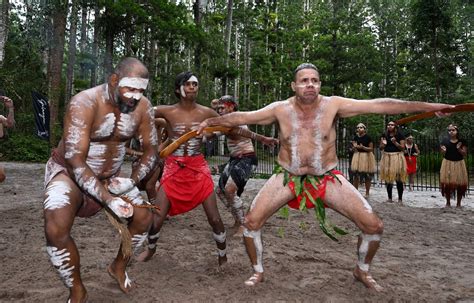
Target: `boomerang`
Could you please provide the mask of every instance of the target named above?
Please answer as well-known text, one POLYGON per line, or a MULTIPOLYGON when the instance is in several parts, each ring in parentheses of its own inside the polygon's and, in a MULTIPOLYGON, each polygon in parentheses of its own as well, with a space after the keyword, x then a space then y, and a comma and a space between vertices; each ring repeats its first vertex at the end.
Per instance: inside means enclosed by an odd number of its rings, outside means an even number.
MULTIPOLYGON (((180 145, 197 136, 197 130, 193 130, 193 131, 188 132, 183 135, 170 144, 160 152, 160 158, 164 158, 173 153, 180 145)), ((214 126, 216 127, 207 127, 202 130, 202 132, 221 132, 225 134, 229 133, 231 129, 230 127, 214 126)))
POLYGON ((464 104, 460 104, 453 107, 440 110, 432 111, 419 114, 406 117, 395 121, 396 125, 402 125, 419 120, 425 119, 428 118, 433 117, 435 116, 437 112, 447 113, 462 112, 470 112, 474 111, 474 103, 466 103, 464 104))

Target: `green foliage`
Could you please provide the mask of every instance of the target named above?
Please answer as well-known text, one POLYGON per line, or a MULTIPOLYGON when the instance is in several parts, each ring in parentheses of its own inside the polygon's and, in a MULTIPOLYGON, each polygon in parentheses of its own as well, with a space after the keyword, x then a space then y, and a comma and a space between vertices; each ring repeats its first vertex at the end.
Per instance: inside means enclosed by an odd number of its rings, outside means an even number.
POLYGON ((17 134, 14 132, 10 132, 10 135, 8 139, 3 141, 0 147, 0 151, 3 155, 2 160, 8 161, 29 162, 46 162, 49 157, 50 151, 48 142, 40 139, 32 134, 17 134))

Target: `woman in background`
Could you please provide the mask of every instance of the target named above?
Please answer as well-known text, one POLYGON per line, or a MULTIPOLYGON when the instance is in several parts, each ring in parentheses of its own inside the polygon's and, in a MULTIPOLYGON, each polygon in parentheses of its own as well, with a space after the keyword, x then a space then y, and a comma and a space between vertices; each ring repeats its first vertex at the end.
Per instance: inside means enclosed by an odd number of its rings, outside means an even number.
POLYGON ((354 187, 358 189, 360 182, 365 182, 365 198, 369 197, 369 193, 373 176, 376 170, 376 165, 374 153, 374 146, 373 142, 371 138, 367 133, 367 127, 362 123, 358 123, 356 133, 352 141, 353 158, 352 156, 351 168, 353 175, 353 183, 354 187))
POLYGON ((407 171, 409 182, 409 190, 413 192, 414 182, 414 178, 416 174, 417 168, 417 156, 418 158, 420 152, 417 144, 414 143, 414 139, 412 135, 411 134, 406 137, 406 141, 405 145, 404 154, 407 166, 407 171))

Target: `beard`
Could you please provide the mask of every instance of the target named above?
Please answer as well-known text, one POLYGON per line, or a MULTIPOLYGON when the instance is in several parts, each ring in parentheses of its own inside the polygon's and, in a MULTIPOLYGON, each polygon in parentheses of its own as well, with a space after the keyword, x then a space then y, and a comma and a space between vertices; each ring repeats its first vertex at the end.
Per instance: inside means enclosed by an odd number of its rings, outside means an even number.
POLYGON ((115 98, 117 106, 118 106, 121 113, 123 113, 127 114, 134 111, 138 104, 140 100, 132 99, 129 101, 121 97, 119 93, 117 91, 115 94, 115 98))

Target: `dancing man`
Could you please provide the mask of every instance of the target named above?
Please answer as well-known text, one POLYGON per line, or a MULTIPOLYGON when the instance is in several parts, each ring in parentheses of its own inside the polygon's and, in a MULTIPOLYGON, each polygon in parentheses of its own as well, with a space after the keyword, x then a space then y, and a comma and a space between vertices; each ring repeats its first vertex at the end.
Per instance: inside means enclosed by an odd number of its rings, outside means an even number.
MULTIPOLYGON (((218 196, 231 212, 235 220, 234 229, 236 229, 236 236, 242 235, 244 229, 243 225, 244 221, 244 207, 243 202, 240 198, 247 182, 254 172, 258 164, 258 162, 252 141, 254 139, 268 146, 273 146, 279 142, 276 139, 252 133, 251 139, 237 134, 233 135, 231 134, 227 135, 227 145, 230 155, 229 161, 225 166, 220 176, 216 190, 218 196)), ((234 97, 226 94, 219 99, 220 104, 217 108, 217 112, 222 116, 234 112, 238 110, 238 104, 234 97)), ((242 130, 248 130, 248 126, 240 126, 242 130)))
POLYGON ((260 124, 265 125, 277 122, 279 126, 280 149, 278 159, 280 173, 273 174, 254 199, 249 212, 245 217, 244 243, 255 273, 244 283, 252 287, 263 280, 263 244, 261 238, 261 228, 271 215, 290 201, 291 205, 295 200, 308 203, 309 200, 323 199, 326 206, 335 210, 354 222, 361 231, 357 246, 358 260, 353 273, 356 279, 362 282, 367 288, 382 289, 369 273, 369 267, 379 245, 383 228, 382 222, 365 199, 342 175, 335 171, 338 161, 336 153, 336 119, 368 113, 384 114, 440 110, 450 106, 443 104, 433 104, 421 102, 410 102, 387 98, 367 100, 357 100, 335 96, 329 97, 320 95, 321 84, 319 72, 313 64, 305 63, 297 67, 294 73, 294 80, 290 85, 296 95, 286 100, 272 103, 262 109, 249 112, 236 112, 217 118, 206 119, 199 127, 198 134, 206 127, 215 125, 232 126, 250 124, 260 124), (310 192, 311 198, 305 192, 310 192))
MULTIPOLYGON (((12 100, 8 97, 4 96, 0 96, 0 100, 4 103, 5 107, 8 108, 8 113, 7 118, 0 114, 0 140, 5 138, 6 136, 6 132, 5 128, 11 128, 13 127, 15 123, 14 118, 14 105, 12 100)), ((2 165, 0 165, 0 183, 4 181, 6 177, 4 169, 2 165)))
MULTIPOLYGON (((138 59, 125 57, 118 65, 105 84, 80 92, 71 99, 65 114, 63 138, 47 163, 45 175, 45 195, 43 204, 47 245, 46 249, 51 261, 70 293, 69 298, 70 302, 87 302, 87 293, 80 275, 79 252, 70 234, 75 217, 90 217, 104 207, 116 217, 127 221, 132 240, 133 250, 138 249, 146 239, 152 217, 149 209, 134 207, 145 203, 135 185, 148 175, 157 160, 156 149, 157 137, 153 122, 153 109, 148 99, 143 95, 148 83, 148 70, 138 59), (117 177, 124 159, 126 142, 136 135, 142 139, 143 154, 139 164, 133 170, 131 178, 117 177)), ((117 256, 108 268, 108 272, 118 283, 121 290, 126 293, 132 288, 132 282, 125 269, 130 258, 119 251, 117 256)))

